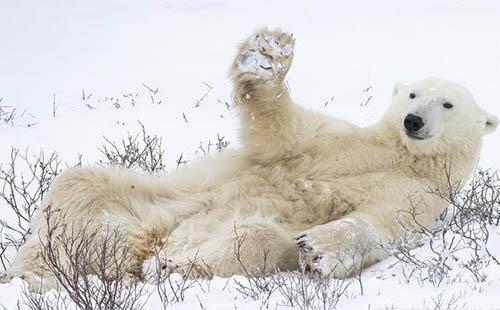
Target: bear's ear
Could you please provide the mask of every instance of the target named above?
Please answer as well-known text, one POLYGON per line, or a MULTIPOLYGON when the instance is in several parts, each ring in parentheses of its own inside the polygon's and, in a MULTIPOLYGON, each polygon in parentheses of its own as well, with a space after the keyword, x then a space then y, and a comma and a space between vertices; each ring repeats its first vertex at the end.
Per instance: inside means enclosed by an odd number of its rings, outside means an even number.
POLYGON ((485 133, 487 134, 495 131, 498 126, 499 120, 497 116, 490 114, 486 113, 485 129, 485 133))
POLYGON ((400 91, 404 89, 406 86, 402 84, 397 82, 394 86, 393 89, 393 96, 397 95, 400 91))

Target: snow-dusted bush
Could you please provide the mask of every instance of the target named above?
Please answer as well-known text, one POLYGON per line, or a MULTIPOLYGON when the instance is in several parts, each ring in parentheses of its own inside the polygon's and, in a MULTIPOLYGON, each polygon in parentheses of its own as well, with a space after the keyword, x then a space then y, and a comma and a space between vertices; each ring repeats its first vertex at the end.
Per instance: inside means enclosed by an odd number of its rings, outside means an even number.
POLYGON ((126 272, 130 260, 128 254, 127 240, 118 229, 108 226, 98 230, 89 229, 90 225, 79 226, 63 224, 68 222, 57 212, 60 210, 53 210, 49 208, 43 212, 47 225, 47 239, 42 241, 42 248, 41 257, 57 281, 58 287, 65 292, 53 292, 43 297, 37 297, 43 292, 37 292, 37 288, 27 289, 23 295, 23 305, 30 309, 65 309, 69 307, 74 309, 131 310, 142 309, 147 301, 147 296, 144 284, 140 282, 136 282, 134 277, 126 272), (43 306, 58 302, 50 307, 43 306))
POLYGON ((30 232, 30 223, 42 200, 48 191, 50 185, 53 180, 62 170, 61 161, 56 153, 46 154, 42 151, 37 154, 30 154, 27 150, 23 155, 18 149, 12 148, 11 150, 9 163, 0 166, 0 207, 3 214, 7 214, 7 218, 14 218, 10 221, 0 220, 0 263, 3 269, 7 269, 8 261, 5 255, 8 248, 12 247, 17 250, 25 241, 27 236, 30 232))
POLYGON ((103 165, 121 167, 151 174, 158 174, 164 172, 165 167, 164 160, 164 150, 162 144, 162 138, 156 135, 150 135, 146 130, 143 124, 139 123, 141 127, 140 132, 134 135, 130 134, 118 144, 104 137, 106 143, 99 148, 100 152, 104 155, 105 159, 98 161, 103 165))
POLYGON ((448 283, 460 280, 464 273, 456 272, 459 268, 478 282, 484 282, 488 276, 483 269, 492 263, 500 265, 499 258, 492 254, 488 243, 490 239, 492 229, 500 225, 500 177, 498 171, 478 170, 468 185, 462 188, 459 184, 448 183, 446 187, 431 192, 449 203, 449 207, 441 214, 439 224, 433 228, 418 221, 418 209, 416 205, 406 214, 410 221, 401 224, 407 232, 404 237, 393 241, 386 249, 398 259, 403 274, 407 281, 414 279, 418 280, 422 285, 427 280, 437 287, 444 283, 448 283), (412 247, 413 243, 420 243, 429 248, 431 255, 422 257, 416 254, 412 247))
MULTIPOLYGON (((248 271, 248 269, 241 258, 241 248, 248 236, 239 234, 235 228, 234 232, 235 236, 234 242, 235 254, 243 272, 244 277, 235 277, 232 281, 232 288, 242 297, 260 301, 260 309, 268 309, 272 305, 270 300, 278 300, 278 304, 284 307, 289 307, 293 309, 310 310, 318 310, 335 309, 337 304, 353 281, 350 279, 335 279, 329 276, 323 276, 308 271, 305 264, 301 264, 300 270, 292 272, 282 272, 279 270, 272 270, 267 264, 267 252, 262 253, 263 258, 262 263, 257 274, 248 271)), ((361 277, 358 282, 361 284, 361 277)))

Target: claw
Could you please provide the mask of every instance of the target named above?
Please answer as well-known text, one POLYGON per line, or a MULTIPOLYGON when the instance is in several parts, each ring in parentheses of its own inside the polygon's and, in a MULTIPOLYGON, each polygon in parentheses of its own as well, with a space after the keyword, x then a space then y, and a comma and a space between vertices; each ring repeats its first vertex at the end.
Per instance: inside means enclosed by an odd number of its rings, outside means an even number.
POLYGON ((306 237, 306 234, 303 234, 295 238, 295 240, 298 240, 303 238, 306 237))

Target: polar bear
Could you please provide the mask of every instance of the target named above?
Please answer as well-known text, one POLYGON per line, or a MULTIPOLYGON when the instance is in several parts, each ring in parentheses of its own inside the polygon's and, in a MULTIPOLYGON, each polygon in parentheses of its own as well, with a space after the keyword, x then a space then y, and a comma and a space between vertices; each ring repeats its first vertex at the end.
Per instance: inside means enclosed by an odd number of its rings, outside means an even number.
POLYGON ((361 268, 383 259, 388 254, 373 244, 385 244, 405 233, 398 222, 412 208, 417 208, 419 220, 424 225, 433 225, 447 203, 428 191, 438 189, 450 182, 464 185, 477 165, 483 135, 496 130, 498 119, 482 110, 468 91, 460 85, 445 80, 428 79, 408 85, 395 85, 390 108, 377 124, 364 128, 302 108, 293 102, 284 82, 294 55, 294 36, 281 31, 261 29, 242 44, 231 69, 234 86, 234 101, 240 112, 242 148, 204 159, 162 178, 139 176, 128 171, 106 168, 81 168, 69 170, 57 177, 32 224, 33 234, 22 247, 9 270, 2 275, 2 282, 18 275, 36 284, 43 276, 46 286, 54 285, 55 280, 40 257, 41 242, 47 239, 47 223, 42 214, 49 208, 61 211, 67 216, 63 219, 100 228, 105 223, 118 227, 126 234, 131 264, 126 266, 143 275, 158 269, 177 268, 181 271, 194 260, 203 261, 217 276, 230 276, 244 272, 257 273, 297 269, 301 260, 311 269, 324 275, 347 277, 361 268))

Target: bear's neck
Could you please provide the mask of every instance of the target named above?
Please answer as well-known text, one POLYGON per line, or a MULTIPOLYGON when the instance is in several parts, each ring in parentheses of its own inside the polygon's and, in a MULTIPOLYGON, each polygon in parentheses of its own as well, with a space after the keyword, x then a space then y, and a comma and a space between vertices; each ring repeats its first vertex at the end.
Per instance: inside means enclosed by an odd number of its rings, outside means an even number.
POLYGON ((476 167, 481 146, 481 140, 471 141, 462 145, 454 147, 448 147, 445 152, 430 154, 413 154, 403 142, 401 136, 399 126, 388 126, 381 129, 384 135, 383 142, 387 143, 394 151, 394 158, 393 160, 394 168, 422 179, 426 182, 439 187, 446 186, 450 184, 458 184, 463 185, 471 176, 476 167))

